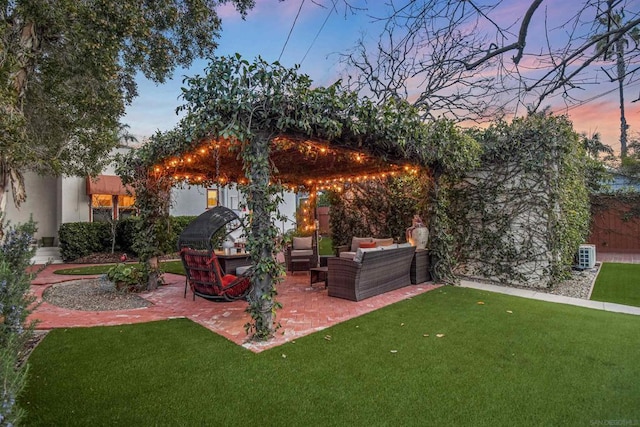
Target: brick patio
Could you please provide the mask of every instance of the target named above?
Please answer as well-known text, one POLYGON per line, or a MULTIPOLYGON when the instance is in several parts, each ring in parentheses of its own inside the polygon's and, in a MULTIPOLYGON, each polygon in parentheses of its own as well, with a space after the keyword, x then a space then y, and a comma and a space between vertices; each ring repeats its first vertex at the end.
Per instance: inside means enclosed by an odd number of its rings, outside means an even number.
POLYGON ((278 287, 278 300, 284 307, 277 312, 277 319, 282 326, 274 338, 264 343, 249 343, 243 326, 251 319, 245 312, 246 302, 213 302, 198 298, 193 302, 190 291, 184 299, 184 275, 165 274, 165 285, 155 291, 139 294, 152 303, 151 307, 118 311, 84 311, 65 309, 42 301, 42 293, 51 284, 93 276, 79 276, 57 275, 53 271, 73 266, 56 264, 47 266, 32 282, 31 290, 40 303, 30 318, 39 320, 37 329, 46 330, 56 328, 83 327, 129 324, 174 318, 187 318, 236 343, 256 352, 268 349, 402 300, 424 293, 439 286, 429 282, 406 287, 358 302, 329 297, 321 282, 310 286, 308 273, 289 274, 278 287))

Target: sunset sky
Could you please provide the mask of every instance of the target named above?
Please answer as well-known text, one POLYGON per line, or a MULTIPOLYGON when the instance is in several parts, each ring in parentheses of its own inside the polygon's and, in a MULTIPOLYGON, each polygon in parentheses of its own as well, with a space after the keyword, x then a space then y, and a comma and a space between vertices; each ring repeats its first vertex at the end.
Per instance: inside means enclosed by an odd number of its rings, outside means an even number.
MULTIPOLYGON (((301 72, 309 75, 313 80, 315 86, 326 86, 336 81, 342 68, 338 53, 349 50, 361 36, 375 43, 380 32, 380 23, 374 22, 372 16, 380 16, 386 0, 353 0, 348 3, 368 9, 354 14, 344 11, 344 2, 337 1, 338 8, 331 13, 329 9, 320 7, 315 3, 331 4, 330 0, 258 0, 244 22, 233 8, 226 6, 218 10, 222 21, 222 35, 216 55, 220 56, 238 53, 250 61, 259 55, 269 63, 278 60, 287 67, 301 63, 301 72)), ((174 127, 179 120, 174 110, 182 103, 179 97, 183 77, 202 74, 207 61, 197 61, 187 70, 181 69, 176 72, 173 79, 162 85, 156 85, 142 78, 138 79, 140 96, 128 108, 123 122, 130 126, 130 131, 140 139, 153 134, 158 130, 165 131, 174 127)), ((579 94, 581 100, 594 99, 579 107, 567 107, 558 100, 550 102, 551 110, 556 113, 568 113, 576 131, 589 134, 599 132, 603 140, 619 152, 619 137, 620 121, 617 85, 604 80, 600 84, 590 85, 579 94)), ((640 98, 640 81, 628 85, 625 89, 626 102, 625 111, 631 137, 640 135, 640 102, 630 102, 640 98)), ((513 23, 514 16, 522 16, 531 1, 514 0, 505 2, 505 7, 495 17, 498 22, 513 23)), ((572 1, 560 0, 545 0, 542 5, 553 11, 553 16, 561 17, 572 12, 568 8, 575 8, 572 1)), ((539 9, 530 34, 544 34, 544 9, 539 9)), ((640 0, 634 3, 635 11, 640 11, 640 0)), ((528 46, 536 41, 536 37, 529 37, 528 46)), ((594 64, 593 69, 599 69, 601 64, 594 64)))

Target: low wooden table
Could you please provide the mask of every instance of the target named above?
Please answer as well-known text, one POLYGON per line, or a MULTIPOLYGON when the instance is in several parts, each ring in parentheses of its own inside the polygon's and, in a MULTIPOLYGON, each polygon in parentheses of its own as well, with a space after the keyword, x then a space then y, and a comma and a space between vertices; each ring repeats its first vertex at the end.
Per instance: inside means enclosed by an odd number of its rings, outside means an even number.
POLYGON ((320 282, 324 282, 326 288, 328 284, 327 282, 328 276, 328 267, 324 266, 325 267, 315 267, 310 269, 310 284, 312 287, 314 283, 320 282))
POLYGON ((225 274, 231 274, 235 275, 237 267, 249 265, 251 264, 250 255, 249 253, 231 254, 227 255, 223 253, 219 253, 215 252, 221 267, 225 274))

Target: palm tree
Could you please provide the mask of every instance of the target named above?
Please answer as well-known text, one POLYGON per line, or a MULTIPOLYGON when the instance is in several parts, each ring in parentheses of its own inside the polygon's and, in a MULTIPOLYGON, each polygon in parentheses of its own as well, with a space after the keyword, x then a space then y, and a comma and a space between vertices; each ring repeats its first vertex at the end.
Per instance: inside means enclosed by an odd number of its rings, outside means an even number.
MULTIPOLYGON (((596 52, 602 52, 602 56, 605 61, 611 61, 615 60, 616 64, 615 73, 613 77, 605 70, 604 70, 611 81, 617 81, 619 94, 621 131, 620 135, 621 153, 621 158, 627 157, 627 131, 629 127, 626 120, 624 109, 624 81, 627 76, 627 65, 625 61, 625 51, 632 42, 637 46, 640 42, 640 29, 636 26, 629 31, 623 34, 627 36, 612 36, 616 38, 612 41, 610 35, 602 36, 596 36, 598 39, 596 46, 596 52)), ((605 33, 614 32, 621 29, 625 25, 624 18, 624 11, 613 12, 610 6, 605 16, 598 18, 599 23, 606 29, 605 33)))

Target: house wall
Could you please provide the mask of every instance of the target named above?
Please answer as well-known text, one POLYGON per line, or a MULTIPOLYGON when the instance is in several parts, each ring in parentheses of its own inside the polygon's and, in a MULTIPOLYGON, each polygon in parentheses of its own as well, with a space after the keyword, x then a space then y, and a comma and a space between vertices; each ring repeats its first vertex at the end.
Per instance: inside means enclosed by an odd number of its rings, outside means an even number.
POLYGON ((86 193, 86 178, 76 177, 60 177, 59 182, 58 209, 60 213, 59 217, 60 221, 58 225, 63 223, 78 222, 88 222, 90 219, 90 197, 86 193))
POLYGON ((44 236, 57 236, 58 221, 59 219, 56 201, 58 183, 57 178, 49 177, 41 177, 34 173, 25 173, 24 176, 27 193, 27 200, 17 209, 13 202, 13 194, 10 188, 7 190, 6 219, 14 224, 23 223, 28 221, 31 216, 36 223, 38 230, 34 236, 37 240, 44 236))
MULTIPOLYGON (((55 244, 58 244, 57 234, 59 227, 62 223, 90 221, 90 196, 86 194, 86 177, 42 177, 32 173, 25 173, 25 180, 27 199, 18 210, 14 205, 11 189, 6 190, 7 204, 6 219, 14 223, 23 223, 29 220, 31 214, 37 224, 38 230, 35 236, 38 240, 44 236, 56 236, 55 244)), ((198 186, 185 186, 172 189, 172 205, 169 213, 174 216, 196 216, 204 212, 207 207, 206 188, 198 186)), ((277 226, 284 232, 295 227, 296 193, 284 193, 284 200, 280 208, 281 213, 288 219, 284 221, 278 221, 277 226)), ((219 196, 219 204, 236 210, 243 197, 235 186, 222 187, 219 196)), ((101 172, 105 175, 115 175, 115 164, 110 164, 101 172)), ((112 154, 129 152, 130 148, 117 148, 112 154)), ((239 215, 244 216, 243 211, 238 211, 239 215)))

